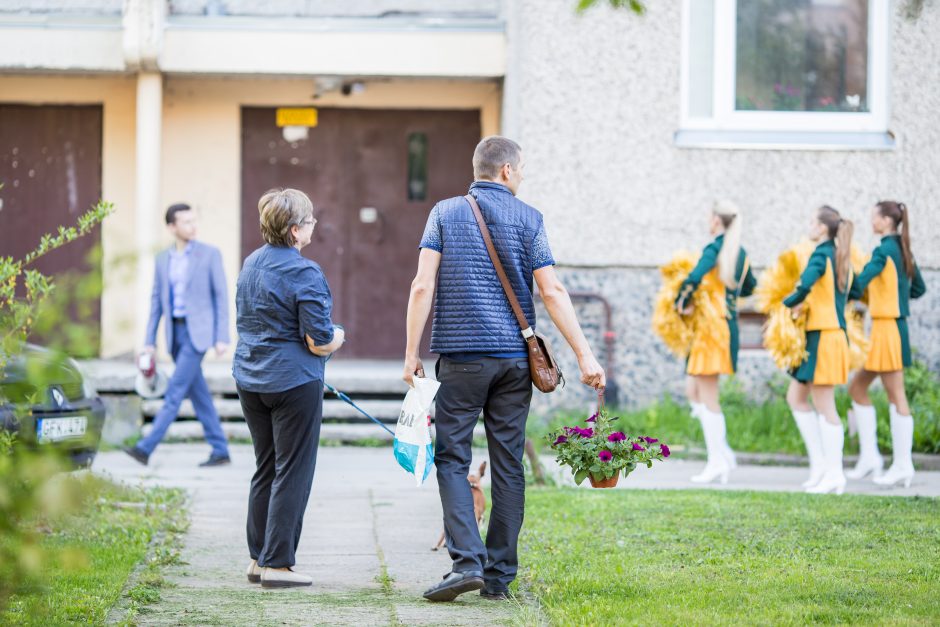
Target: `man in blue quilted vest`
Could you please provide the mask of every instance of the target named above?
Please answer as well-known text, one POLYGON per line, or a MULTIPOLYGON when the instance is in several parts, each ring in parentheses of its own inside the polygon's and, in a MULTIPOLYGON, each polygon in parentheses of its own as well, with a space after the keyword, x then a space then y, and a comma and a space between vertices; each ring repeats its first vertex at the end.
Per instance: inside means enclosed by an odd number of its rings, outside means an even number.
MULTIPOLYGON (((433 306, 431 351, 440 355, 435 367, 441 386, 436 403, 436 462, 447 547, 453 562, 452 571, 423 595, 431 601, 451 601, 461 594, 478 589, 484 598, 503 601, 518 570, 517 540, 523 522, 525 485, 523 463, 526 421, 532 393, 526 346, 521 330, 493 266, 470 205, 463 196, 442 200, 431 211, 421 243, 417 272, 411 290, 407 314, 407 338, 403 380, 411 384, 414 376, 424 376, 419 353, 424 328, 433 306), (492 504, 485 546, 477 526, 468 478, 473 429, 482 411, 492 470, 492 504)), ((524 175, 521 147, 510 139, 492 135, 478 143, 473 156, 474 179, 469 192, 477 200, 498 254, 531 328, 537 326, 532 292, 534 279, 549 315, 577 356, 583 384, 602 389, 607 380, 581 329, 566 289, 557 277, 541 213, 515 197, 524 175)))

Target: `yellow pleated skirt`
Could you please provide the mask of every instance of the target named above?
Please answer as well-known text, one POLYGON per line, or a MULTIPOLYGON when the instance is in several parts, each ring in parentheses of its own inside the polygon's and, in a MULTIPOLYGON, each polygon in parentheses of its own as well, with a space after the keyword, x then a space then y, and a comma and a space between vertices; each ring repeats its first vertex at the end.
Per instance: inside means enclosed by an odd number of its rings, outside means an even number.
MULTIPOLYGON (((703 334, 696 334, 693 339, 686 370, 687 374, 695 376, 733 374, 734 370, 731 352, 731 341, 718 341, 703 334)), ((727 320, 723 320, 721 324, 727 325, 727 320)), ((730 328, 728 335, 723 337, 730 337, 730 328)))
POLYGON ((872 322, 870 345, 869 352, 864 366, 866 370, 874 372, 889 372, 902 370, 909 360, 905 360, 905 353, 909 354, 909 347, 905 346, 907 338, 906 333, 902 335, 900 326, 897 319, 891 318, 874 318, 872 322))
POLYGON ((847 383, 850 367, 850 352, 846 332, 840 328, 808 331, 806 336, 807 342, 807 358, 799 367, 791 371, 791 375, 802 383, 811 383, 817 385, 841 385, 847 383))

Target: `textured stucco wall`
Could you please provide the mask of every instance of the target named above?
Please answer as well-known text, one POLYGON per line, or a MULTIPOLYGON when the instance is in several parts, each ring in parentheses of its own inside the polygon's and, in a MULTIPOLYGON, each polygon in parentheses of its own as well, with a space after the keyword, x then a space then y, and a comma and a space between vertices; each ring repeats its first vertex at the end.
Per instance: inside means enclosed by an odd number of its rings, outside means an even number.
MULTIPOLYGON (((803 232, 813 208, 825 202, 845 211, 854 220, 867 221, 867 210, 878 197, 896 197, 910 204, 916 222, 914 245, 922 266, 940 268, 940 123, 936 122, 940 104, 940 3, 928 0, 918 21, 912 23, 895 8, 890 57, 890 131, 897 137, 897 149, 885 152, 843 152, 682 149, 673 144, 673 133, 678 130, 680 97, 681 1, 650 3, 646 18, 600 7, 578 17, 569 2, 522 1, 517 24, 511 25, 512 69, 518 69, 515 92, 505 96, 517 98, 513 134, 520 139, 526 154, 526 180, 520 195, 545 213, 550 235, 554 235, 556 257, 561 264, 650 266, 662 263, 679 247, 697 247, 705 241, 705 221, 709 206, 717 196, 735 199, 745 211, 744 242, 758 265, 764 265, 803 232)), ((867 222, 860 225, 859 242, 867 249, 871 243, 867 222)))

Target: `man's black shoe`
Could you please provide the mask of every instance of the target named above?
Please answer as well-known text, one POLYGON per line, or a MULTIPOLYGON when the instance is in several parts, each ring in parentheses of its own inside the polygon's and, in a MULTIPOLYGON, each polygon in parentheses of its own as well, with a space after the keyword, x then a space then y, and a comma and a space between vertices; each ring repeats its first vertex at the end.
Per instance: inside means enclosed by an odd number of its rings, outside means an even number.
POLYGON ((424 598, 437 602, 448 602, 452 601, 461 594, 475 590, 479 590, 485 587, 481 571, 469 571, 467 572, 452 572, 447 574, 443 579, 443 581, 424 592, 424 598))
POLYGON ((216 466, 227 465, 231 463, 231 459, 228 455, 222 456, 210 455, 209 459, 199 464, 200 467, 209 467, 216 466))
POLYGON ((145 452, 135 446, 128 448, 123 448, 122 450, 131 457, 144 466, 148 465, 149 459, 149 455, 145 452))
POLYGON ((484 587, 480 592, 480 596, 485 599, 493 601, 504 601, 510 598, 508 590, 495 590, 497 591, 490 590, 484 587))

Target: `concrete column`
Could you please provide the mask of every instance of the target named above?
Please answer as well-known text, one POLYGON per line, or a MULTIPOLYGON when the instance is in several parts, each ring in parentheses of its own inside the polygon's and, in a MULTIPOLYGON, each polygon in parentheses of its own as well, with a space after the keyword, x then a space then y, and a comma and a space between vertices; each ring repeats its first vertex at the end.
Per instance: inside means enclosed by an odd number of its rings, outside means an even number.
POLYGON ((505 0, 502 8, 504 20, 507 44, 506 53, 506 68, 502 92, 502 109, 500 134, 524 144, 522 121, 519 110, 521 85, 523 48, 524 48, 521 17, 523 9, 522 4, 524 0, 505 0))
POLYGON ((135 208, 137 267, 136 329, 135 346, 142 346, 150 307, 150 296, 152 288, 155 249, 160 221, 160 205, 162 109, 162 75, 158 72, 142 72, 138 74, 136 108, 136 199, 135 208))

